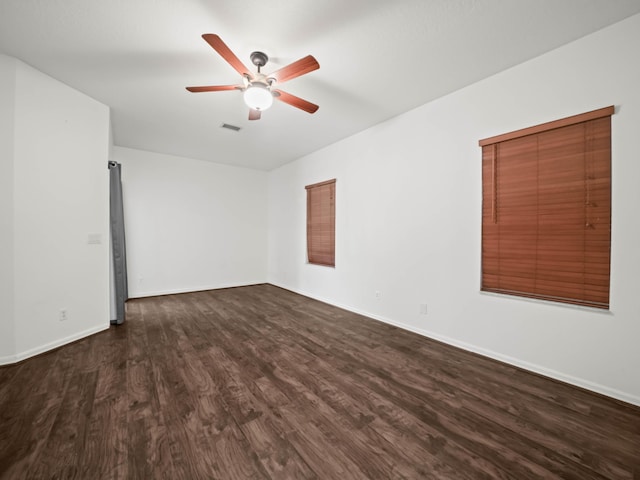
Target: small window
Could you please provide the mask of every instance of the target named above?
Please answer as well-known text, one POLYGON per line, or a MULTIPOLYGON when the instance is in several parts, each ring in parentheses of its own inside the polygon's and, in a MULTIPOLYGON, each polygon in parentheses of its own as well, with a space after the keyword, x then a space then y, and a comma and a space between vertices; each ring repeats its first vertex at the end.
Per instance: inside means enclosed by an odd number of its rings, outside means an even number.
POLYGON ((482 216, 482 290, 486 291, 609 309, 611 212, 611 116, 614 112, 613 106, 479 141, 482 148, 482 173, 483 193, 482 216))
POLYGON ((326 181, 306 186, 307 196, 307 250, 308 262, 312 264, 331 266, 335 266, 335 187, 336 179, 326 181))

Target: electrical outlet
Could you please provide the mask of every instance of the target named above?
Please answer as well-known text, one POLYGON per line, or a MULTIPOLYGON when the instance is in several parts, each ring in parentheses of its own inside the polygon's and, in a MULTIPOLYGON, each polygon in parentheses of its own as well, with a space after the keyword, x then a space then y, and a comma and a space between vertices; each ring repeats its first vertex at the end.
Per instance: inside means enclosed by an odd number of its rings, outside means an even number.
POLYGON ((378 299, 380 299, 382 295, 380 291, 375 291, 375 297, 378 299))
POLYGON ((420 304, 420 308, 419 313, 422 315, 427 315, 427 304, 420 304))
POLYGON ((67 309, 61 309, 59 312, 59 321, 66 321, 68 317, 68 314, 67 309))

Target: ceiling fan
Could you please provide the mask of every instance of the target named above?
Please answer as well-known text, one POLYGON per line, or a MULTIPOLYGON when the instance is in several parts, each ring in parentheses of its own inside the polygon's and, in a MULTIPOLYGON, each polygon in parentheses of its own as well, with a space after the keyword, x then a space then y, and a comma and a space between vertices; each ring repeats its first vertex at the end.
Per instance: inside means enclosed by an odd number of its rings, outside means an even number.
POLYGON ((257 120, 261 118, 261 112, 269 108, 275 98, 283 102, 312 114, 318 110, 319 106, 281 90, 273 88, 275 84, 280 84, 320 68, 315 58, 309 55, 275 71, 268 75, 261 73, 261 68, 265 66, 268 61, 268 57, 265 53, 257 51, 251 53, 250 58, 252 62, 257 68, 257 73, 251 72, 216 34, 202 34, 203 39, 234 68, 243 78, 243 83, 238 85, 198 86, 185 88, 193 93, 233 90, 239 90, 244 92, 244 101, 250 107, 249 120, 257 120))

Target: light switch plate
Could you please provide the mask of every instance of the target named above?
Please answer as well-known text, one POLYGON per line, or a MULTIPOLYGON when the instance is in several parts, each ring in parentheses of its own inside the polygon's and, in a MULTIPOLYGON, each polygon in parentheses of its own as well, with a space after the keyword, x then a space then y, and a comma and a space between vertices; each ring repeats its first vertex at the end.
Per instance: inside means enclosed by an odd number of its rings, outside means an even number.
POLYGON ((101 234, 97 233, 89 233, 88 236, 87 243, 90 244, 101 244, 102 242, 102 238, 101 234))

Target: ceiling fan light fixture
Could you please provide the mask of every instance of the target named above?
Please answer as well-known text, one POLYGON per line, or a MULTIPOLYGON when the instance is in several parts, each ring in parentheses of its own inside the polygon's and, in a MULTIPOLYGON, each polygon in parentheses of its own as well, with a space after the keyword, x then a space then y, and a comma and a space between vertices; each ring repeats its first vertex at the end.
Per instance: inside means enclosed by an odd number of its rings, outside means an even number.
POLYGON ((254 110, 263 111, 269 108, 273 102, 273 96, 268 87, 260 83, 252 83, 244 92, 244 101, 248 107, 254 110))

